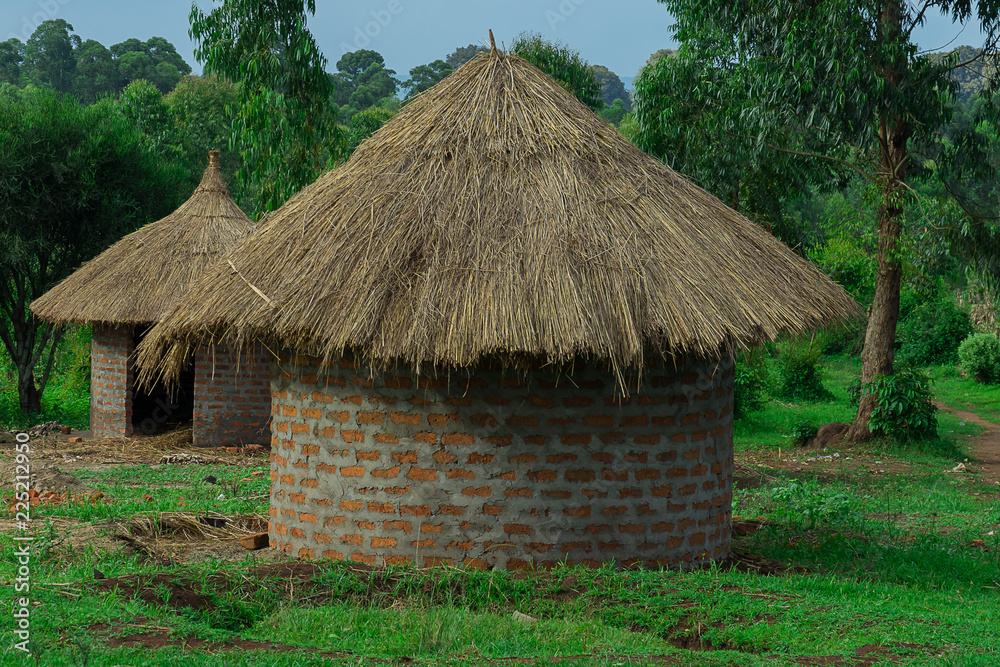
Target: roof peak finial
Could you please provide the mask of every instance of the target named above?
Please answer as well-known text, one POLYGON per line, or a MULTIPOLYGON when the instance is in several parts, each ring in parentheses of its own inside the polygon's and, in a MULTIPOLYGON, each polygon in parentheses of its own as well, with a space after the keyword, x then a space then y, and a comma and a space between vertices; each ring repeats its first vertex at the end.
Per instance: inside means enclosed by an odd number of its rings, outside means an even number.
POLYGON ((498 55, 499 52, 496 46, 493 33, 491 29, 489 31, 489 35, 492 53, 498 55))
POLYGON ((214 166, 212 165, 218 166, 219 162, 219 150, 209 150, 209 166, 214 166))

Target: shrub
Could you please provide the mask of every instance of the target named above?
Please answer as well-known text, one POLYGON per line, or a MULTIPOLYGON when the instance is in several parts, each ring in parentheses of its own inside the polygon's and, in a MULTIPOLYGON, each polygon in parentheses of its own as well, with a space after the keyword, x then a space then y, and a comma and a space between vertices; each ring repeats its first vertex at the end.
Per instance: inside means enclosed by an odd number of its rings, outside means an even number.
POLYGON ((807 419, 803 419, 796 422, 792 427, 791 434, 792 442, 797 445, 805 445, 817 435, 819 428, 817 424, 807 419))
POLYGON ((913 304, 900 322, 899 333, 900 342, 899 357, 918 365, 941 364, 954 364, 958 360, 957 353, 960 342, 973 331, 968 311, 958 306, 950 291, 942 289, 933 298, 913 304))
POLYGON ((993 334, 980 333, 968 336, 961 344, 958 349, 958 354, 961 366, 965 373, 983 383, 992 384, 1000 382, 1000 338, 993 334))
POLYGON ((896 440, 903 441, 925 439, 936 435, 937 424, 935 414, 936 408, 933 404, 933 395, 930 389, 930 379, 921 371, 912 367, 901 367, 892 375, 878 375, 870 382, 862 385, 862 395, 873 394, 876 399, 876 404, 869 419, 868 426, 873 433, 882 433, 896 440))
POLYGON ((768 385, 766 364, 763 355, 750 353, 738 355, 735 366, 734 413, 735 418, 742 418, 752 412, 758 411, 763 408, 766 402, 765 391, 768 385))
POLYGON ((791 527, 813 528, 821 524, 828 525, 848 521, 855 514, 851 498, 846 495, 821 486, 815 479, 801 481, 793 481, 786 485, 773 488, 771 494, 777 505, 776 517, 786 523, 791 527))
POLYGON ((822 373, 821 354, 820 350, 812 345, 793 344, 788 345, 781 361, 781 385, 777 395, 783 399, 795 401, 809 401, 814 402, 831 400, 834 396, 822 385, 822 373))

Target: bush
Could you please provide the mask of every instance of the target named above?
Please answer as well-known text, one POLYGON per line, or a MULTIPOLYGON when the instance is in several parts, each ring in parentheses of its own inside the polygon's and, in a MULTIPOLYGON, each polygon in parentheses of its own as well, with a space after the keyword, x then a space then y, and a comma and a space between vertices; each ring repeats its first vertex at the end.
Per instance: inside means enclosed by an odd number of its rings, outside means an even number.
POLYGON ((968 336, 973 330, 968 312, 958 306, 950 291, 942 289, 932 299, 920 301, 909 308, 900 322, 899 331, 900 344, 899 357, 917 365, 944 364, 955 364, 958 360, 957 352, 960 342, 968 336))
POLYGON ((1000 382, 1000 338, 993 334, 980 333, 968 336, 961 344, 958 349, 958 354, 961 366, 965 373, 983 383, 992 384, 1000 382))
POLYGON ((862 395, 873 394, 876 399, 876 404, 868 423, 869 429, 874 433, 884 434, 896 440, 903 441, 926 439, 936 435, 937 424, 935 414, 936 408, 933 404, 933 395, 930 389, 930 379, 921 371, 912 367, 899 368, 892 376, 878 375, 870 382, 862 385, 862 395))
POLYGON ((735 418, 742 418, 752 412, 758 411, 763 408, 766 402, 765 392, 768 385, 766 363, 763 355, 750 353, 738 355, 735 366, 734 413, 735 418))
POLYGON ((820 427, 815 423, 807 419, 796 421, 793 426, 790 434, 793 444, 803 446, 816 437, 820 427))
POLYGON ((821 354, 820 350, 812 345, 793 344, 788 345, 781 361, 781 385, 777 395, 784 399, 794 401, 806 401, 815 402, 832 400, 834 395, 822 385, 822 373, 821 354))
POLYGON ((821 486, 815 479, 801 481, 791 481, 788 485, 772 488, 771 495, 777 506, 775 513, 778 519, 783 521, 791 527, 804 528, 814 528, 818 525, 829 525, 846 522, 855 516, 854 502, 846 495, 821 486))

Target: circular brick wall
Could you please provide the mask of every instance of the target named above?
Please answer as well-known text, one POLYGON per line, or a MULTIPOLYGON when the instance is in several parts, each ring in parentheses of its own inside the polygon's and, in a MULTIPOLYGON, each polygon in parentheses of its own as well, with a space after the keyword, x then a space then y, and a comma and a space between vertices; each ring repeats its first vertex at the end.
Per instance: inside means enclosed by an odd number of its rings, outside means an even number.
POLYGON ((576 368, 571 377, 552 371, 535 371, 526 379, 486 368, 463 380, 371 371, 347 360, 323 369, 309 356, 280 359, 272 374, 271 546, 302 558, 344 558, 366 563, 454 564, 513 569, 565 561, 595 565, 611 560, 620 565, 683 566, 729 554, 731 524, 733 361, 728 357, 716 362, 689 361, 677 369, 649 369, 640 394, 621 397, 608 374, 592 367, 576 368))

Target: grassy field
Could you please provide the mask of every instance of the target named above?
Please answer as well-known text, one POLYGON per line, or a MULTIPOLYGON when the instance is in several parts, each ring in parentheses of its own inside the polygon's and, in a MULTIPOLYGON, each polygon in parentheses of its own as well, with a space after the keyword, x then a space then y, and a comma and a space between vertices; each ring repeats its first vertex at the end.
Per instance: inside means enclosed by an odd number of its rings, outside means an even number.
MULTIPOLYGON (((828 359, 825 381, 834 399, 818 403, 770 403, 737 424, 736 559, 693 572, 592 570, 567 567, 539 573, 476 572, 463 569, 366 568, 334 562, 300 563, 267 551, 249 552, 236 545, 237 529, 211 537, 180 534, 194 517, 225 515, 234 527, 267 511, 267 457, 220 453, 197 465, 160 464, 156 447, 117 450, 92 444, 52 450, 52 461, 77 478, 81 490, 72 498, 32 510, 31 612, 32 659, 12 649, 13 618, 3 614, 0 664, 77 665, 444 665, 521 664, 612 665, 998 665, 1000 654, 1000 488, 972 474, 947 472, 968 455, 965 442, 984 428, 939 412, 939 439, 908 448, 882 443, 863 449, 822 450, 797 448, 790 441, 801 422, 848 421, 853 413, 846 388, 858 371, 855 358, 828 359)), ((933 369, 938 400, 999 422, 1000 392, 974 384, 950 368, 933 369)), ((12 520, 4 519, 0 578, 9 600, 16 574, 12 520)), ((10 445, 3 446, 4 494, 10 494, 10 445)))

